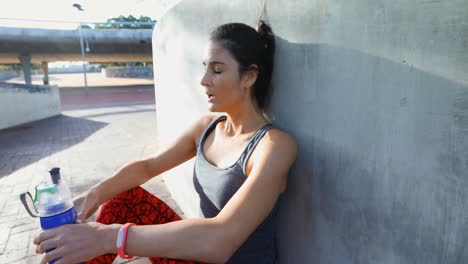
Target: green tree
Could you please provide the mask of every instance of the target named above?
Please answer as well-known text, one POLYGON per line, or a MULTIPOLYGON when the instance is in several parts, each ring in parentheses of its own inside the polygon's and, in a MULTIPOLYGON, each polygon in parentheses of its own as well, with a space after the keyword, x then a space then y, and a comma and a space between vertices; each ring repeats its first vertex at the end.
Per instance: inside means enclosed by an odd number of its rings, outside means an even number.
MULTIPOLYGON (((0 71, 22 71, 22 67, 21 64, 2 64, 4 65, 0 65, 0 71)), ((42 69, 40 64, 30 64, 31 70, 37 70, 42 69)))
MULTIPOLYGON (((140 16, 138 19, 131 15, 127 16, 129 17, 121 16, 114 18, 107 19, 106 23, 95 24, 97 25, 93 29, 152 29, 156 22, 156 20, 152 20, 150 17, 144 16, 140 16), (138 24, 138 22, 144 22, 147 24, 138 24), (132 22, 136 22, 133 25, 132 22)), ((108 63, 106 64, 101 64, 100 66, 101 68, 114 67, 127 67, 127 63, 108 63)), ((145 65, 152 67, 152 63, 147 63, 145 64, 140 62, 136 62, 135 66, 140 67, 145 65)))
POLYGON ((156 21, 151 19, 150 17, 145 16, 141 16, 138 18, 133 17, 135 16, 129 15, 128 17, 120 16, 116 18, 112 18, 107 20, 106 23, 98 24, 95 27, 95 29, 148 29, 152 29, 156 21), (152 23, 150 24, 138 24, 138 23, 139 22, 152 23), (130 22, 137 22, 137 23, 133 24, 130 22))
POLYGON ((5 65, 0 65, 0 71, 20 71, 22 68, 20 64, 3 64, 5 65))

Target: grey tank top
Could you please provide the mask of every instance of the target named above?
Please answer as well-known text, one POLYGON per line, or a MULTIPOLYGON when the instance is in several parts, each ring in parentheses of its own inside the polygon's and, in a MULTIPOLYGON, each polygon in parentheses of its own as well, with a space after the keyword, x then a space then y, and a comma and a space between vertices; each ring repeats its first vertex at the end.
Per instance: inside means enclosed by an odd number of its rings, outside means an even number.
MULTIPOLYGON (((200 198, 199 217, 206 218, 216 217, 230 199, 241 186, 247 178, 245 171, 246 162, 257 144, 268 130, 272 128, 271 124, 265 126, 258 130, 247 145, 239 158, 235 163, 228 167, 223 168, 215 166, 206 160, 203 151, 203 143, 219 122, 225 120, 227 116, 220 116, 212 121, 202 135, 198 144, 193 177, 194 186, 200 198)), ((244 243, 231 257, 227 263, 240 263, 244 264, 255 263, 275 263, 276 259, 276 246, 275 239, 277 203, 267 217, 248 238, 244 243)))

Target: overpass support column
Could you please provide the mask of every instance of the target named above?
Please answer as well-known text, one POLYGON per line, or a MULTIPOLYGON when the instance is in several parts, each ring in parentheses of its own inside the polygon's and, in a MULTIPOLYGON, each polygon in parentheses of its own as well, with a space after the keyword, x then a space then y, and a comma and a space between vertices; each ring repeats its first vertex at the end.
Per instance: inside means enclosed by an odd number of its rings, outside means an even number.
POLYGON ((41 64, 44 76, 43 77, 43 81, 44 85, 48 85, 49 84, 48 67, 48 62, 44 61, 41 64))
POLYGON ((21 55, 20 54, 19 59, 22 65, 23 73, 25 82, 27 85, 31 85, 32 84, 31 75, 31 59, 30 55, 21 55))

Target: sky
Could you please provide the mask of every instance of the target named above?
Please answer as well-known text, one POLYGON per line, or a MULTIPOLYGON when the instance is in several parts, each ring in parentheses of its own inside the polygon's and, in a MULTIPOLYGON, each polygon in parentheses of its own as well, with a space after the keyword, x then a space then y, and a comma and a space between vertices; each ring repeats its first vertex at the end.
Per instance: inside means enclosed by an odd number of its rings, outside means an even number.
POLYGON ((0 0, 4 3, 0 9, 0 27, 23 27, 32 28, 65 29, 76 29, 77 24, 71 23, 59 23, 11 20, 14 19, 39 20, 79 22, 79 21, 94 22, 104 22, 108 19, 113 17, 133 15, 135 17, 148 16, 155 20, 160 14, 161 9, 179 1, 169 0, 0 0), (75 3, 79 3, 85 11, 79 11, 71 5, 75 3))

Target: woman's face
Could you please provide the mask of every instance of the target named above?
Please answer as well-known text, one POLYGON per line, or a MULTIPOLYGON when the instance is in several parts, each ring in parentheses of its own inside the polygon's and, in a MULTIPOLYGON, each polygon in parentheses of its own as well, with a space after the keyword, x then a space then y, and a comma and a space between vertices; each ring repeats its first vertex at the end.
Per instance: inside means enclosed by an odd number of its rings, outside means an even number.
POLYGON ((209 106, 209 110, 213 112, 229 112, 236 111, 249 96, 248 91, 245 86, 245 82, 243 81, 239 72, 239 64, 232 56, 229 51, 225 49, 217 42, 210 41, 206 50, 203 64, 205 68, 205 72, 200 83, 205 89, 209 106))

